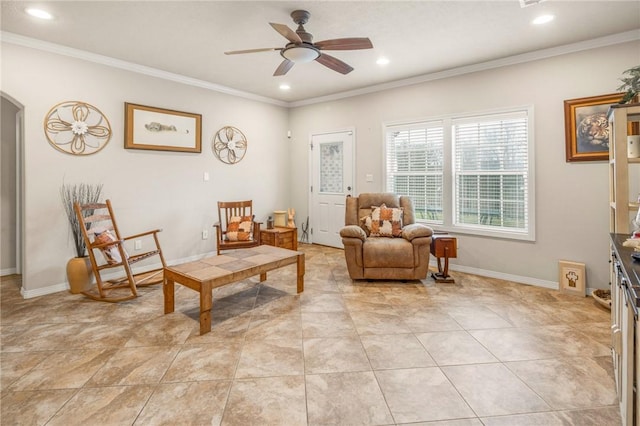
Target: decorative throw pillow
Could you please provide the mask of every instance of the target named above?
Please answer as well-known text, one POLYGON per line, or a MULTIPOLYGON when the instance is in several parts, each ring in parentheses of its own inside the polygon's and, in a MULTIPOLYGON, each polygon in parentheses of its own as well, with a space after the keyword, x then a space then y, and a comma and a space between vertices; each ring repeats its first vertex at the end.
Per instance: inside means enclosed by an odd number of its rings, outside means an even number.
MULTIPOLYGON (((122 262, 122 258, 117 244, 101 247, 100 249, 105 259, 108 264, 117 264, 122 262)), ((109 230, 99 232, 95 233, 94 243, 101 244, 118 241, 115 237, 109 230)), ((128 255, 125 250, 125 255, 128 259, 128 255)))
POLYGON ((369 229, 370 236, 385 237, 402 237, 402 224, 403 208, 389 208, 383 203, 380 207, 372 207, 372 212, 370 216, 365 217, 365 226, 369 229))
POLYGON ((226 240, 231 241, 251 241, 253 237, 252 233, 253 227, 253 218, 250 216, 232 216, 229 220, 227 225, 226 240))
POLYGON ((368 238, 370 236, 370 232, 371 214, 368 215, 361 218, 360 219, 360 227, 365 233, 368 238))

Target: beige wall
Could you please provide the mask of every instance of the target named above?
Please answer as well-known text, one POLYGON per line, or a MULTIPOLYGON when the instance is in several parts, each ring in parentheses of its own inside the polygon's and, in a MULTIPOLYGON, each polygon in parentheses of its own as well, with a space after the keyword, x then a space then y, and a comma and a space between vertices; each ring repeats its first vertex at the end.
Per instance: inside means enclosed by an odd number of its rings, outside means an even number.
POLYGON ((236 97, 71 58, 5 43, 2 47, 2 87, 4 92, 24 105, 25 205, 25 257, 23 267, 23 289, 27 297, 63 288, 66 283, 65 266, 74 253, 68 225, 60 200, 59 189, 62 183, 104 183, 103 195, 113 202, 121 232, 126 235, 162 227, 161 240, 165 256, 170 263, 215 251, 215 238, 201 239, 202 230, 213 231, 212 225, 217 219, 216 201, 222 200, 253 199, 257 218, 265 220, 271 211, 289 208, 289 153, 287 136, 288 112, 286 108, 236 97), (129 102, 202 114, 202 154, 130 150, 123 148, 124 102, 129 102), (100 109, 109 119, 113 132, 111 140, 103 150, 91 156, 74 156, 57 151, 46 141, 42 122, 50 108, 62 101, 83 100, 100 109), (246 157, 237 165, 226 165, 215 159, 211 149, 211 139, 217 130, 228 124, 243 130, 249 142, 246 157), (203 181, 204 172, 211 174, 208 182, 203 181))
POLYGON ((22 276, 26 297, 65 287, 65 264, 74 253, 58 192, 62 182, 104 183, 104 195, 113 201, 123 233, 134 233, 156 227, 165 229, 160 237, 169 262, 200 256, 215 250, 214 239, 201 240, 201 232, 216 220, 215 201, 248 198, 254 199, 258 218, 265 220, 271 211, 295 207, 298 219, 308 216, 308 144, 311 133, 356 128, 356 192, 382 191, 382 122, 532 104, 535 113, 536 239, 534 243, 463 235, 459 236, 460 248, 455 267, 545 285, 557 282, 557 260, 564 259, 587 263, 588 287, 606 288, 608 281, 608 178, 606 162, 569 164, 565 162, 563 100, 615 92, 622 71, 637 64, 640 43, 634 42, 367 94, 363 96, 288 109, 14 45, 2 44, 2 91, 24 105, 25 203, 25 258, 22 276), (203 150, 201 154, 124 150, 123 145, 123 102, 129 102, 203 114, 203 150), (49 146, 42 129, 42 120, 52 106, 66 100, 84 100, 99 108, 110 120, 114 136, 104 150, 90 157, 77 157, 62 153, 49 146), (244 130, 250 145, 245 159, 234 167, 220 163, 210 151, 211 136, 223 125, 232 125, 244 130), (373 174, 374 182, 365 183, 365 174, 373 174), (211 181, 203 182, 203 172, 209 172, 211 181), (289 129, 293 132, 290 141, 285 137, 289 129))
POLYGON ((16 272, 16 173, 16 114, 19 109, 7 99, 2 98, 0 107, 1 117, 1 134, 0 138, 1 150, 0 154, 1 166, 1 180, 0 184, 1 202, 0 219, 1 223, 0 242, 0 270, 4 275, 16 272))
POLYGON ((466 235, 459 235, 460 248, 456 262, 457 269, 486 272, 535 284, 546 285, 557 283, 557 261, 563 259, 587 263, 587 287, 607 288, 608 284, 608 170, 606 162, 569 164, 565 162, 565 145, 563 100, 612 93, 618 86, 622 71, 639 63, 640 42, 632 42, 606 48, 602 48, 424 83, 341 100, 293 108, 290 113, 293 146, 292 175, 300 177, 293 183, 291 198, 300 217, 306 217, 308 209, 308 142, 310 134, 355 126, 356 130, 356 193, 383 190, 383 148, 382 123, 397 120, 432 117, 444 114, 461 113, 524 105, 534 105, 535 143, 536 241, 532 243, 466 235), (373 183, 365 182, 365 174, 374 174, 373 183))

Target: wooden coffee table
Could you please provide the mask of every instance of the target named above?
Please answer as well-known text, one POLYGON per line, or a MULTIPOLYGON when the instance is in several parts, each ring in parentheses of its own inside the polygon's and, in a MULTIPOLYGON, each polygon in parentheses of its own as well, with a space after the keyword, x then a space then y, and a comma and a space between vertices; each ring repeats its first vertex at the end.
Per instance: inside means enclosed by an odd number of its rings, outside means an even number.
POLYGON ((200 296, 200 335, 211 332, 212 289, 260 274, 260 282, 265 281, 267 277, 267 272, 293 263, 297 263, 297 293, 303 292, 304 288, 305 259, 304 253, 266 245, 251 248, 226 251, 220 255, 178 265, 169 266, 164 268, 164 314, 174 313, 175 305, 174 292, 176 283, 180 284, 198 292, 200 296))

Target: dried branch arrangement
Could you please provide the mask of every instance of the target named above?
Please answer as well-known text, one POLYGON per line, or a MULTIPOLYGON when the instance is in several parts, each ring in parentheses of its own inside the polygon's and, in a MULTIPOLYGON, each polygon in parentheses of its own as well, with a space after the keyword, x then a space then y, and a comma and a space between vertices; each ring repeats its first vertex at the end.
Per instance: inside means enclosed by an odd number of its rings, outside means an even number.
POLYGON ((86 247, 84 242, 81 228, 82 224, 79 222, 74 209, 74 205, 77 201, 80 205, 99 202, 103 186, 102 184, 63 184, 60 189, 60 194, 71 229, 73 236, 77 257, 81 257, 85 256, 86 247))

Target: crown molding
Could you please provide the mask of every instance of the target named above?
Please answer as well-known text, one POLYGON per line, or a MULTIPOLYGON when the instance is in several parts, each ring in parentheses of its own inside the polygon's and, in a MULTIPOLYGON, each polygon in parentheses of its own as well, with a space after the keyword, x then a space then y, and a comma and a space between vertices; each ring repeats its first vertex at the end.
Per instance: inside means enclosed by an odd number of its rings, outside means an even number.
POLYGON ((590 40, 527 53, 471 65, 451 69, 367 87, 299 101, 287 102, 262 96, 193 78, 121 60, 32 38, 5 31, 0 31, 0 41, 88 61, 116 68, 230 95, 283 107, 292 108, 343 99, 442 79, 544 59, 617 44, 640 40, 640 29, 638 29, 590 40))
POLYGON ((209 90, 255 101, 271 104, 282 107, 287 107, 290 105, 286 102, 266 97, 193 78, 149 67, 78 49, 72 48, 4 31, 0 31, 0 40, 4 42, 83 60, 115 68, 162 79, 209 90))
POLYGON ((287 105, 291 108, 338 100, 382 91, 437 80, 508 66, 520 64, 567 54, 634 41, 640 40, 640 29, 639 29, 585 41, 536 51, 462 67, 454 68, 442 71, 376 85, 368 86, 363 88, 305 100, 291 102, 287 105))

